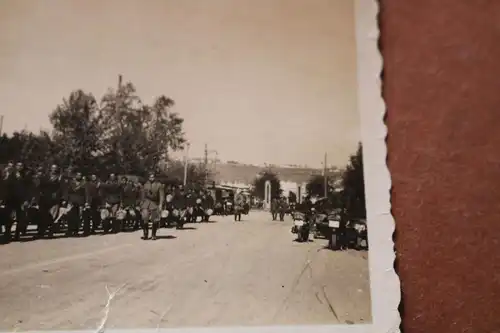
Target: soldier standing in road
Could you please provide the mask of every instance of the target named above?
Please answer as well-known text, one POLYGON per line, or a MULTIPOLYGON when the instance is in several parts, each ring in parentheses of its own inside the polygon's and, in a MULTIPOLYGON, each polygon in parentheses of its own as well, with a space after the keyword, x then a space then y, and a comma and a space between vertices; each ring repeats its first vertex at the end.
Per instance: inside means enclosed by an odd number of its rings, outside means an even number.
POLYGON ((156 235, 159 224, 160 214, 160 210, 164 203, 164 191, 163 186, 160 182, 156 180, 155 175, 151 173, 147 182, 144 184, 141 197, 141 212, 143 223, 143 233, 144 231, 143 239, 146 240, 149 238, 149 222, 153 223, 152 224, 152 239, 156 241, 156 235))
POLYGON ((68 185, 66 199, 70 209, 68 213, 68 225, 67 236, 74 237, 78 235, 82 213, 85 206, 87 196, 85 183, 82 179, 82 174, 78 171, 75 176, 68 185))
POLYGON ((102 221, 103 225, 104 232, 108 233, 112 227, 114 233, 119 232, 120 228, 117 222, 116 216, 119 206, 121 202, 121 189, 120 185, 117 180, 115 174, 110 174, 109 178, 107 182, 101 186, 102 191, 102 195, 104 203, 109 212, 109 216, 102 221))
POLYGON ((43 203, 44 195, 43 191, 44 183, 43 185, 44 179, 43 170, 40 166, 31 180, 30 193, 30 204, 27 212, 27 216, 30 222, 37 224, 37 237, 44 236, 40 234, 41 229, 40 226, 43 225, 44 216, 43 203))
POLYGON ((186 207, 185 203, 185 199, 184 190, 180 187, 178 187, 174 189, 173 200, 172 198, 173 206, 173 212, 177 212, 177 216, 174 216, 174 220, 177 226, 177 229, 181 229, 183 225, 184 220, 185 208, 186 207))
POLYGON ((27 182, 23 164, 19 161, 12 172, 8 172, 7 179, 7 185, 6 212, 9 218, 7 219, 5 236, 7 241, 10 241, 11 235, 12 221, 13 223, 11 216, 14 211, 16 215, 16 225, 15 238, 17 241, 20 237, 20 233, 25 234, 27 229, 26 218, 26 210, 29 184, 27 182))
POLYGON ((134 183, 133 183, 137 195, 137 199, 134 207, 136 215, 136 224, 134 227, 135 231, 141 228, 143 223, 142 221, 141 210, 140 206, 141 206, 142 186, 142 184, 138 181, 134 183))
POLYGON ((241 221, 241 217, 243 209, 243 206, 245 202, 245 199, 241 192, 238 192, 235 197, 234 202, 235 200, 234 215, 234 220, 237 221, 241 221))
POLYGON ((3 228, 6 226, 7 221, 8 217, 7 210, 5 204, 5 203, 7 196, 7 189, 5 177, 5 170, 2 170, 2 173, 0 179, 0 231, 3 235, 1 236, 5 235, 5 232, 3 228))
POLYGON ((275 221, 277 217, 278 209, 278 202, 276 198, 273 198, 271 201, 271 210, 272 220, 275 221))
POLYGON ((84 234, 92 233, 93 234, 95 233, 100 223, 100 219, 99 208, 101 203, 100 201, 99 190, 100 184, 95 174, 92 174, 89 179, 89 180, 85 182, 86 186, 86 209, 84 212, 84 234))
POLYGON ((43 223, 39 227, 39 234, 42 238, 48 230, 49 238, 53 236, 54 230, 54 221, 58 216, 62 198, 63 182, 62 177, 59 173, 58 165, 51 165, 49 176, 43 182, 43 195, 41 207, 43 217, 41 221, 43 223))
MULTIPOLYGON (((121 196, 122 200, 121 204, 122 208, 126 210, 126 222, 131 223, 134 230, 137 226, 137 216, 135 211, 138 198, 139 194, 132 180, 128 180, 126 177, 122 177, 121 182, 122 195, 121 196), (133 215, 129 212, 133 211, 133 215)), ((125 226, 125 225, 121 227, 123 231, 125 226)))

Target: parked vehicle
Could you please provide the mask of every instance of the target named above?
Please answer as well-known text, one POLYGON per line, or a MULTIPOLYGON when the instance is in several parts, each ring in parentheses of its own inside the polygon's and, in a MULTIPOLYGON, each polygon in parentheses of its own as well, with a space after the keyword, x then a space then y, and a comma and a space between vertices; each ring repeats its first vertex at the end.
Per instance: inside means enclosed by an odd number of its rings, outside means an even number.
POLYGON ((295 212, 293 215, 294 224, 291 230, 292 233, 297 234, 297 242, 309 242, 309 236, 314 217, 314 208, 312 208, 311 214, 306 214, 299 212, 295 212))
POLYGON ((346 234, 346 242, 348 247, 353 248, 357 250, 368 250, 368 239, 366 219, 362 218, 356 219, 351 219, 347 225, 346 234))

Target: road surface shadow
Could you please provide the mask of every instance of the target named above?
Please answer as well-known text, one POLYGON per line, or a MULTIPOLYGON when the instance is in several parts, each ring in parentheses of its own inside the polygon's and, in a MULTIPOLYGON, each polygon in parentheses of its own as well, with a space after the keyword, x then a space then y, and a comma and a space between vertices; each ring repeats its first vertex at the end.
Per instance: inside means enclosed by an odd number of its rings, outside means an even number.
POLYGON ((156 236, 157 240, 166 239, 175 239, 178 237, 171 235, 158 235, 156 236))
POLYGON ((193 227, 184 227, 180 229, 175 229, 178 230, 182 230, 180 231, 185 230, 197 230, 197 228, 193 227))
POLYGON ((25 243, 35 241, 48 241, 56 239, 69 238, 71 238, 63 234, 58 235, 54 235, 50 238, 46 236, 42 238, 43 237, 38 237, 34 235, 27 234, 27 235, 22 236, 18 239, 11 238, 9 241, 2 239, 0 241, 0 245, 7 245, 7 244, 19 242, 20 243, 25 243))
POLYGON ((217 223, 217 220, 208 220, 210 221, 206 221, 198 222, 199 223, 217 223))
POLYGON ((310 243, 315 241, 311 239, 310 239, 306 242, 302 242, 296 239, 294 239, 293 242, 300 243, 310 243))

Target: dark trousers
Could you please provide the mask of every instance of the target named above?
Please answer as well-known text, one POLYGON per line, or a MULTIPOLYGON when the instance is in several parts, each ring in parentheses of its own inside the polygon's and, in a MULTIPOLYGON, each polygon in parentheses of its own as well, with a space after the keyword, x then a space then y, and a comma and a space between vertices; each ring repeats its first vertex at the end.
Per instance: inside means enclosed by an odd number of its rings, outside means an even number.
POLYGON ((43 212, 42 207, 38 206, 38 208, 32 207, 28 208, 26 212, 27 220, 31 222, 32 223, 36 223, 37 227, 37 236, 41 235, 40 234, 40 225, 43 225, 43 216, 44 210, 43 212))
POLYGON ((91 223, 91 233, 95 233, 99 227, 101 223, 100 206, 101 202, 97 199, 92 199, 90 205, 90 207, 88 211, 88 216, 90 217, 91 223))
POLYGON ((149 209, 147 208, 143 208, 141 212, 142 220, 143 237, 144 239, 148 239, 149 235, 149 222, 151 222, 152 228, 151 226, 152 236, 154 238, 156 238, 156 235, 159 228, 160 220, 160 215, 159 217, 160 212, 158 208, 149 209))
POLYGON ((39 220, 37 230, 38 237, 44 237, 48 232, 48 236, 51 237, 53 236, 55 226, 53 222, 58 215, 59 209, 59 204, 55 203, 45 202, 41 202, 39 209, 39 220))
POLYGON ((284 211, 280 211, 279 214, 280 221, 284 221, 285 212, 284 211))
POLYGON ((135 217, 133 217, 133 229, 135 230, 139 230, 142 224, 141 215, 139 210, 135 208, 134 207, 135 217))
POLYGON ((13 224, 12 213, 16 213, 16 222, 15 239, 18 240, 21 234, 25 234, 27 230, 27 223, 26 212, 23 208, 23 204, 19 202, 10 202, 5 205, 5 213, 6 218, 4 223, 5 227, 5 232, 4 236, 6 241, 11 241, 11 232, 13 224))
POLYGON ((67 217, 68 225, 67 236, 74 236, 78 235, 79 229, 80 229, 81 215, 80 216, 81 210, 81 206, 78 204, 73 204, 73 206, 71 210, 67 213, 67 217))
MULTIPOLYGON (((144 239, 147 239, 149 236, 149 221, 147 220, 143 220, 142 222, 142 226, 144 239)), ((157 233, 157 231, 159 228, 159 221, 151 221, 151 235, 152 237, 156 237, 157 233)))
POLYGON ((115 230, 117 222, 116 221, 116 217, 114 216, 110 216, 102 221, 102 225, 104 233, 107 233, 112 232, 115 230))
POLYGON ((119 230, 118 225, 121 225, 121 223, 117 222, 116 215, 119 207, 119 203, 108 203, 109 206, 108 209, 110 213, 110 216, 106 219, 102 221, 103 229, 105 233, 107 233, 111 231, 116 232, 120 231, 119 230))
POLYGON ((242 211, 243 210, 239 207, 235 207, 234 218, 235 221, 241 221, 242 211))
POLYGON ((100 215, 97 206, 91 206, 83 210, 82 214, 83 224, 83 231, 84 235, 88 235, 91 233, 95 232, 99 223, 100 219, 100 215))
MULTIPOLYGON (((0 207, 0 233, 4 234, 3 235, 4 237, 7 233, 8 221, 10 218, 10 217, 5 206, 4 207, 0 207)), ((9 230, 9 234, 10 236, 10 232, 9 230)))

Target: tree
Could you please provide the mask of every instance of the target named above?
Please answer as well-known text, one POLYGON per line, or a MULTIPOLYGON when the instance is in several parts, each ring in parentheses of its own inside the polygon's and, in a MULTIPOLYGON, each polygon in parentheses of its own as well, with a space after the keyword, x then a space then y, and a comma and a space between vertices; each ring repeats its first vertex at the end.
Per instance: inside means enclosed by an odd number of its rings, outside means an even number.
POLYGON ((103 147, 103 153, 106 164, 114 166, 114 172, 125 173, 132 173, 140 171, 141 159, 144 149, 147 145, 143 128, 143 121, 146 121, 149 115, 149 111, 147 107, 143 107, 141 100, 137 95, 135 86, 130 82, 124 85, 121 84, 121 76, 120 81, 116 90, 110 88, 101 100, 102 133, 103 147))
MULTIPOLYGON (((187 183, 196 187, 203 186, 205 181, 205 169, 201 166, 193 164, 189 164, 187 168, 187 183)), ((184 180, 184 163, 180 161, 171 161, 171 162, 167 171, 163 173, 165 175, 169 178, 180 184, 182 184, 184 180)))
POLYGON ((265 184, 268 179, 271 183, 271 195, 273 198, 279 196, 281 192, 281 186, 280 181, 277 175, 273 171, 267 170, 269 171, 265 171, 255 179, 253 184, 254 188, 254 192, 253 195, 263 200, 265 199, 265 184))
POLYGON ((160 160, 168 160, 170 151, 177 151, 181 149, 186 142, 182 126, 184 121, 177 113, 170 110, 176 104, 172 99, 162 95, 155 100, 154 104, 150 107, 145 108, 147 111, 142 121, 144 125, 146 144, 144 157, 148 159, 147 164, 153 165, 157 165, 160 160))
POLYGON ((364 183, 363 166, 362 146, 360 142, 356 153, 352 155, 344 173, 342 178, 343 194, 343 200, 346 210, 347 215, 352 218, 366 218, 365 189, 364 183))
POLYGON ((103 98, 101 102, 105 135, 106 156, 108 164, 119 165, 124 173, 137 172, 143 173, 151 171, 157 171, 162 161, 167 161, 169 151, 176 151, 183 148, 185 141, 183 129, 183 120, 178 113, 170 111, 175 104, 174 100, 163 95, 157 98, 152 106, 144 105, 137 95, 135 86, 130 82, 124 85, 120 83, 117 90, 110 89, 103 98))
POLYGON ((102 132, 101 123, 101 117, 96 100, 92 94, 86 93, 81 90, 76 90, 70 94, 69 98, 63 100, 49 116, 50 121, 54 128, 53 135, 54 142, 58 149, 56 153, 60 164, 77 166, 85 171, 90 169, 96 160, 96 157, 101 153, 102 143, 101 136, 102 132))
MULTIPOLYGON (((157 98, 152 105, 146 105, 141 102, 132 83, 122 84, 121 75, 116 90, 110 88, 103 97, 99 106, 93 94, 76 89, 56 107, 49 118, 53 128, 52 133, 42 132, 39 135, 24 131, 15 133, 11 136, 4 135, 0 137, 0 163, 5 163, 10 159, 35 165, 55 163, 76 168, 86 173, 107 174, 111 172, 130 175, 143 176, 152 171, 159 171, 162 163, 169 163, 169 152, 182 149, 185 142, 182 117, 171 109, 175 104, 173 99, 163 95, 157 98)), ((194 180, 200 172, 197 167, 189 166, 190 174, 194 180)))
POLYGON ((21 162, 29 167, 47 166, 54 161, 56 154, 55 144, 54 143, 47 132, 41 132, 38 135, 26 131, 14 132, 11 138, 4 134, 0 139, 0 163, 4 164, 11 160, 21 162))
MULTIPOLYGON (((311 177, 306 185, 306 190, 307 192, 310 196, 323 197, 325 196, 325 180, 324 176, 320 175, 315 175, 311 177)), ((331 187, 327 185, 328 189, 327 193, 331 192, 331 187)))

